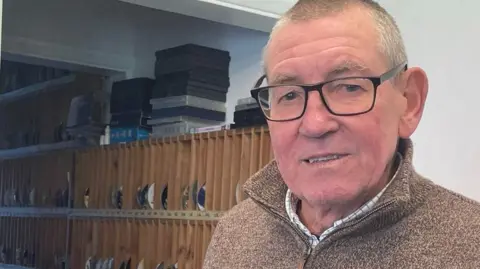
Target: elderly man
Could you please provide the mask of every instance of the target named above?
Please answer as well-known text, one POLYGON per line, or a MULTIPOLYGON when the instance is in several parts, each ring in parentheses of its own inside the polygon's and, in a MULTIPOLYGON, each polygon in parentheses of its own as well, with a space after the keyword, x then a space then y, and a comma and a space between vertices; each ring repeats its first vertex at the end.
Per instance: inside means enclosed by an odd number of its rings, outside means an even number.
POLYGON ((480 268, 480 204, 439 186, 418 174, 412 166, 413 149, 410 137, 420 122, 428 90, 427 76, 420 68, 407 66, 407 59, 401 35, 392 17, 376 3, 370 0, 301 0, 285 14, 274 29, 265 52, 265 76, 268 86, 262 86, 262 77, 252 91, 268 121, 275 160, 251 177, 244 186, 249 198, 229 211, 217 225, 205 258, 204 269, 268 268, 480 268))

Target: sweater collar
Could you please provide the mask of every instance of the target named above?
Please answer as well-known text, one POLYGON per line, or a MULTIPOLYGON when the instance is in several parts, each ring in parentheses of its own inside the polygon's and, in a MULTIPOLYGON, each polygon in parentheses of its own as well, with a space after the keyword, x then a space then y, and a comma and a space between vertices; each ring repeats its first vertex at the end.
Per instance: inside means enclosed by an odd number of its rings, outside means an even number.
MULTIPOLYGON (((411 199, 411 186, 416 180, 416 174, 412 166, 413 150, 413 145, 411 139, 400 139, 397 150, 401 154, 403 159, 398 168, 396 175, 392 178, 391 185, 385 191, 372 210, 372 216, 361 220, 366 224, 374 221, 374 225, 370 225, 370 228, 378 228, 378 225, 382 226, 396 221, 400 218, 407 214, 411 207, 410 203, 411 199)), ((244 190, 249 197, 264 207, 269 211, 289 221, 285 206, 285 198, 288 188, 283 181, 275 160, 273 160, 262 169, 253 175, 244 185, 244 190)))
POLYGON ((371 199, 365 203, 360 207, 356 210, 350 214, 344 217, 333 222, 333 225, 327 229, 321 234, 317 236, 312 235, 308 229, 300 220, 297 214, 296 208, 299 200, 293 194, 290 190, 287 190, 287 194, 285 198, 285 204, 287 215, 292 223, 305 233, 311 240, 314 246, 321 241, 334 231, 338 229, 342 225, 352 220, 360 218, 369 213, 374 207, 374 206, 380 199, 383 194, 388 188, 392 183, 398 173, 400 167, 402 162, 402 155, 397 152, 394 162, 395 162, 395 173, 384 188, 371 199))

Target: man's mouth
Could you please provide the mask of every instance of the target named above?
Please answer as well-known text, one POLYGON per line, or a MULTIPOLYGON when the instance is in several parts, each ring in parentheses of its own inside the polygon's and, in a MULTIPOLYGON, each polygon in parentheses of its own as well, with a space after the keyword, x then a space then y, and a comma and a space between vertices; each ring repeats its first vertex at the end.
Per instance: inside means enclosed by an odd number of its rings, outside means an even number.
POLYGON ((304 162, 311 164, 319 163, 323 163, 331 161, 338 160, 342 158, 347 156, 347 154, 329 154, 329 155, 314 157, 309 158, 304 160, 304 162))

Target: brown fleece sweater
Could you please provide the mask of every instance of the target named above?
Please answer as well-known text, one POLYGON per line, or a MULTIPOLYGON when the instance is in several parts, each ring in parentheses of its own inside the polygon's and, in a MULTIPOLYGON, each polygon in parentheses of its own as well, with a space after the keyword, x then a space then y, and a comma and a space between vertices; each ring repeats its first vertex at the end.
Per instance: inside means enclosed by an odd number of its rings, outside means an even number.
POLYGON ((310 248, 306 236, 290 222, 286 213, 284 200, 287 188, 283 182, 274 161, 250 178, 244 186, 249 198, 233 208, 218 223, 207 251, 203 269, 268 268, 360 268, 364 269, 373 268, 480 268, 480 204, 439 186, 417 174, 412 166, 412 144, 410 140, 402 140, 399 150, 404 158, 397 176, 370 213, 360 219, 345 223, 341 228, 329 236, 313 249, 310 248))

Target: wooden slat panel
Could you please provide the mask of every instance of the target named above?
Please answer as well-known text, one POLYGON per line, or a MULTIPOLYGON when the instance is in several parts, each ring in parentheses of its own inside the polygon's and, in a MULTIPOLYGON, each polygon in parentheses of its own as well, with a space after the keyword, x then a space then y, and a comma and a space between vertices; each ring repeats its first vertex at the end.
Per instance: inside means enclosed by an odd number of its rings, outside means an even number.
MULTIPOLYGON (((206 210, 228 210, 236 204, 237 186, 242 186, 247 179, 272 159, 269 131, 263 127, 257 127, 158 139, 147 140, 123 145, 112 145, 71 152, 57 152, 46 155, 0 162, 0 191, 3 197, 9 189, 17 188, 27 193, 32 187, 36 188, 36 203, 42 202, 42 193, 50 193, 46 207, 54 206, 56 192, 67 187, 67 173, 72 171, 74 208, 83 208, 83 195, 86 188, 90 188, 90 208, 112 208, 111 197, 113 189, 123 186, 124 209, 139 209, 136 199, 137 188, 155 183, 155 208, 161 208, 162 187, 168 183, 168 210, 198 210, 192 199, 192 187, 197 180, 198 188, 206 184, 206 210), (188 186, 189 194, 187 208, 183 207, 182 195, 188 186)), ((89 257, 105 259, 114 257, 116 269, 122 261, 132 258, 132 267, 136 267, 143 258, 145 268, 153 268, 162 261, 168 266, 178 262, 180 268, 195 269, 201 267, 204 256, 216 224, 211 221, 163 220, 111 219, 71 220, 71 244, 70 251, 72 268, 83 268, 89 257)), ((65 255, 66 218, 1 218, 0 241, 11 249, 26 248, 36 253, 37 268, 53 268, 54 256, 65 255)), ((241 193, 241 200, 246 197, 241 193)))

